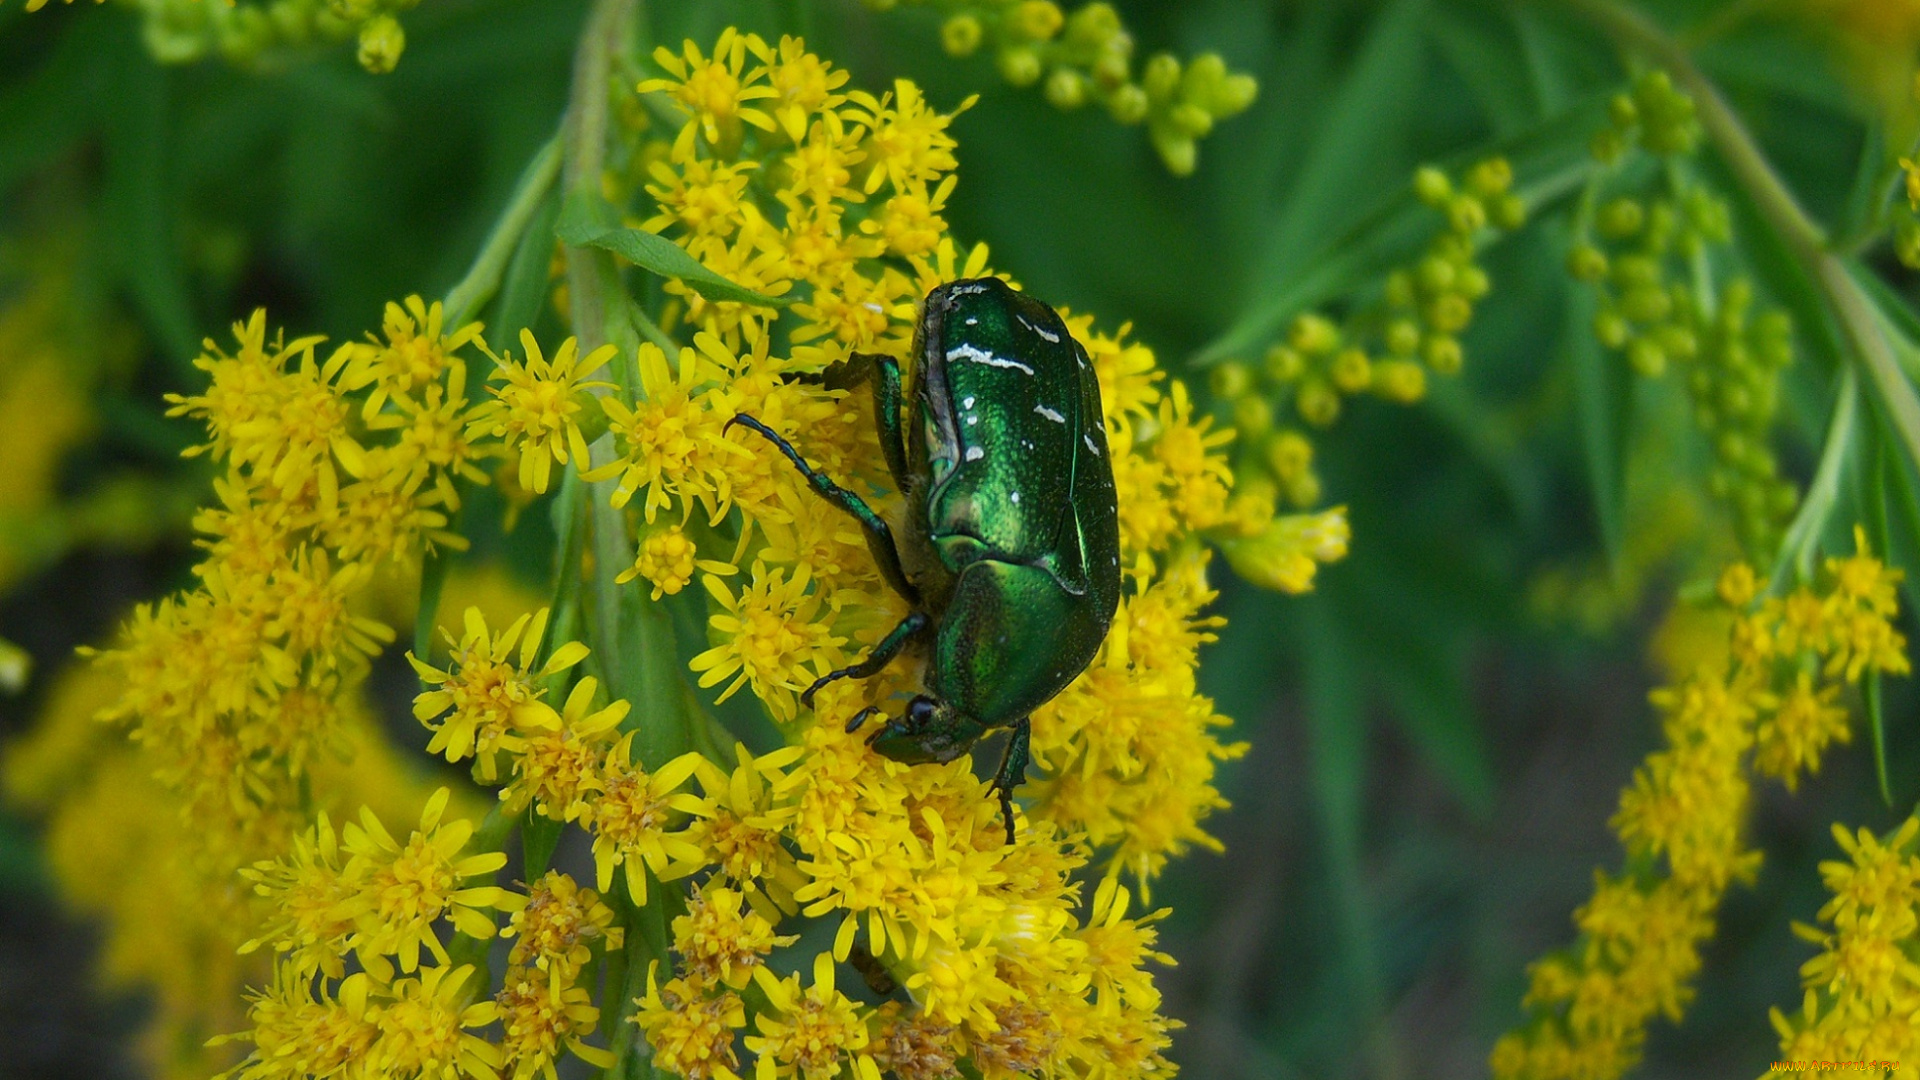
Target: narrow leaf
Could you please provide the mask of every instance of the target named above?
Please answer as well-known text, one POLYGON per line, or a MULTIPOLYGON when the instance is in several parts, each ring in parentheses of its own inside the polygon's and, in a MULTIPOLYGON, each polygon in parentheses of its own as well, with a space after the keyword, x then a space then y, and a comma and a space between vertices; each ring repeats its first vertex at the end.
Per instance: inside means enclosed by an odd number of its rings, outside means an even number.
POLYGON ((1613 362, 1595 338, 1591 329, 1595 303, 1590 290, 1569 289, 1561 348, 1573 381, 1576 415, 1596 518, 1610 568, 1618 568, 1624 535, 1625 469, 1633 399, 1631 376, 1624 364, 1613 362))
POLYGON ((546 873, 564 824, 540 814, 530 806, 521 829, 521 836, 523 860, 523 879, 530 884, 546 873))
MULTIPOLYGON (((550 293, 549 272, 552 240, 559 209, 557 195, 550 195, 535 214, 516 249, 503 280, 489 336, 495 350, 513 347, 520 329, 531 328, 538 319, 544 300, 550 293)), ((484 377, 485 372, 475 372, 475 381, 484 377)))
POLYGON ((782 307, 792 303, 791 299, 765 295, 734 283, 706 267, 672 241, 653 233, 618 225, 611 219, 611 208, 594 196, 575 193, 567 197, 554 234, 568 245, 596 247, 610 252, 656 274, 678 279, 707 299, 721 302, 737 302, 769 307, 782 307))

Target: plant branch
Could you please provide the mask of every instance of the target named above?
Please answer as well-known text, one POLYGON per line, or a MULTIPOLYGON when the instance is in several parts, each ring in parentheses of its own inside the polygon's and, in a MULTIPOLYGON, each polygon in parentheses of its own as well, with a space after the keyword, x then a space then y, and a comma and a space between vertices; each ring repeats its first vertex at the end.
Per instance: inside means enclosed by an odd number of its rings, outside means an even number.
POLYGON ((1644 54, 1665 69, 1694 98, 1702 124, 1723 159, 1771 227, 1781 235, 1812 281, 1816 283, 1853 348, 1852 354, 1882 402, 1909 459, 1920 465, 1920 397, 1901 369, 1870 302, 1845 261, 1829 249, 1826 232, 1810 218, 1759 149, 1755 141, 1714 84, 1697 67, 1684 49, 1645 17, 1611 0, 1565 0, 1569 7, 1598 24, 1622 45, 1644 54))

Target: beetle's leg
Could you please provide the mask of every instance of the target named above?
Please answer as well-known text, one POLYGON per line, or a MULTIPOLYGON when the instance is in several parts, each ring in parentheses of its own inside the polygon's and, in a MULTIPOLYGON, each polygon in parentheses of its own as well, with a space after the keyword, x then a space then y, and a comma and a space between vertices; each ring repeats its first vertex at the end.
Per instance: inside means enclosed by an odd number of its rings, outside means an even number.
POLYGON ((884 354, 853 353, 845 360, 833 363, 820 372, 798 373, 787 376, 793 381, 840 390, 850 390, 865 382, 872 381, 876 425, 881 446, 891 474, 899 490, 907 490, 908 470, 902 414, 902 376, 899 363, 894 357, 884 354))
POLYGON ((870 705, 857 712, 847 723, 844 730, 848 734, 854 733, 871 717, 879 714, 883 711, 877 706, 870 705))
POLYGON ((898 593, 916 607, 921 603, 918 592, 906 578, 890 528, 882 518, 858 496, 842 488, 812 467, 786 439, 753 417, 737 413, 725 425, 723 432, 737 424, 755 431, 768 440, 790 460, 819 495, 855 518, 865 533, 868 546, 883 576, 898 593))
POLYGON ((912 638, 925 632, 932 623, 924 613, 916 611, 910 613, 874 647, 867 657, 850 666, 830 672, 814 681, 800 696, 799 700, 804 707, 812 708, 815 695, 830 683, 843 678, 866 678, 878 673, 902 651, 912 638))
POLYGON ((1030 758, 1030 719, 1023 717, 1011 726, 1011 734, 993 783, 997 792, 1003 815, 1009 845, 1015 841, 1015 829, 1013 806, 1013 790, 1024 781, 1030 758))
POLYGON ((827 386, 836 389, 848 389, 862 381, 871 381, 876 422, 881 446, 897 488, 903 493, 907 490, 909 476, 902 413, 902 377, 899 363, 894 357, 883 354, 854 353, 846 361, 830 366, 825 373, 827 386))

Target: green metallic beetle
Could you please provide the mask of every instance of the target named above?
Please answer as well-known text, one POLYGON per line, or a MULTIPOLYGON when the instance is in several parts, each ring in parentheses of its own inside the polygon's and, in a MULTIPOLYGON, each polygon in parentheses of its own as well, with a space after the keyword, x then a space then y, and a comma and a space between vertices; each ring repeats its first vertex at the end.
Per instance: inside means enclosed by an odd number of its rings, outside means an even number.
MULTIPOLYGON (((872 381, 881 446, 907 508, 901 537, 866 503, 815 470, 780 435, 748 415, 730 420, 759 432, 791 460, 821 496, 858 519, 881 574, 914 608, 862 661, 821 677, 800 696, 809 708, 817 691, 835 679, 872 677, 909 647, 929 653, 923 691, 867 741, 881 754, 906 763, 951 762, 995 727, 1012 729, 995 781, 1010 843, 1014 834, 1012 794, 1029 764, 1030 713, 1059 693, 1091 661, 1111 625, 1120 594, 1117 505, 1096 371, 1055 310, 993 277, 939 285, 927 296, 912 347, 916 357, 910 411, 903 428, 900 365, 891 356, 856 354, 819 377, 833 389, 872 381)), ((851 732, 880 710, 868 706, 847 723, 851 732)))

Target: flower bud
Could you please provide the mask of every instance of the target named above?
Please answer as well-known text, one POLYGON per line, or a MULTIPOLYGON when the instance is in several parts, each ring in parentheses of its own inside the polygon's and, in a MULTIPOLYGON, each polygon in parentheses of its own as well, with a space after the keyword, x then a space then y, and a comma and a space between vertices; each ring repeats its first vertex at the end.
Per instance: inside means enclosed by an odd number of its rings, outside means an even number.
POLYGON ((1357 394, 1369 388, 1372 380, 1372 367, 1370 359, 1364 351, 1355 347, 1348 347, 1337 354, 1330 368, 1330 375, 1335 385, 1345 394, 1357 394))
POLYGON ((1149 102, 1145 92, 1139 85, 1128 83, 1117 88, 1107 102, 1108 111, 1117 122, 1130 125, 1142 122, 1147 116, 1149 109, 1149 102))
POLYGON ((1417 364, 1402 360, 1390 360, 1374 366, 1373 389, 1386 399, 1402 404, 1412 404, 1424 397, 1426 390, 1426 371, 1417 364))
POLYGON ((1340 333, 1331 321, 1316 313, 1308 312, 1297 315, 1289 329, 1289 345, 1307 355, 1324 355, 1332 352, 1339 345, 1340 333))
POLYGON ((1058 67, 1048 77, 1045 88, 1045 95, 1050 104, 1063 110, 1076 109, 1086 102, 1086 77, 1078 70, 1068 67, 1058 67))
POLYGON ((1310 441, 1299 432, 1291 429, 1274 431, 1263 443, 1263 455, 1268 468, 1281 483, 1290 483, 1299 477, 1308 473, 1311 467, 1313 451, 1310 441))
POLYGON ((1232 414, 1234 425, 1244 437, 1256 437, 1271 429, 1273 422, 1273 408, 1271 402, 1259 395, 1250 394, 1239 398, 1235 401, 1232 414))
POLYGON ((940 29, 943 49, 951 56, 964 57, 972 55, 981 43, 984 31, 979 19, 971 13, 962 13, 949 18, 940 29))
POLYGON ((1051 0, 1023 0, 1014 8, 1008 23, 1013 32, 1035 41, 1048 41, 1058 34, 1065 21, 1061 9, 1051 0))
POLYGON ((1023 45, 1003 49, 996 60, 1003 78, 1010 84, 1017 87, 1030 86, 1039 79, 1042 73, 1042 62, 1037 52, 1023 45))
POLYGON ((376 75, 392 72, 405 47, 405 35, 400 23, 390 15, 381 15, 365 23, 360 29, 358 49, 358 61, 364 69, 376 75))
POLYGON ((1452 195, 1452 185, 1445 173, 1435 166, 1423 166, 1416 170, 1413 181, 1413 189, 1417 199, 1424 204, 1437 209, 1443 208, 1452 195))
POLYGON ((1446 211, 1451 228, 1461 234, 1472 234, 1486 225, 1487 217, 1484 204, 1478 199, 1470 195, 1457 195, 1447 203, 1446 211))
POLYGON ((1231 401, 1248 394, 1253 388, 1254 381, 1252 373, 1245 364, 1238 361, 1226 361, 1214 367, 1209 376, 1209 386, 1214 396, 1220 400, 1231 401))
POLYGON ((1158 53, 1148 60, 1142 76, 1142 85, 1151 101, 1168 100, 1175 92, 1181 79, 1181 64, 1177 58, 1167 53, 1158 53))
POLYGON ((1317 378, 1309 378, 1301 383, 1296 393, 1295 406, 1303 420, 1317 427, 1329 427, 1339 416, 1341 405, 1339 394, 1326 382, 1317 378))
POLYGON ((1569 275, 1578 281, 1590 283, 1600 280, 1607 274, 1608 260, 1600 250, 1590 244, 1578 244, 1569 253, 1567 266, 1569 275))
POLYGON ((1299 352, 1284 344, 1276 344, 1268 349, 1263 359, 1263 369, 1268 379, 1279 384, 1289 383, 1298 378, 1304 369, 1304 361, 1299 352))
POLYGON ((1464 352, 1457 339, 1450 336, 1435 334, 1427 337, 1422 347, 1422 355, 1428 366, 1435 374, 1445 376, 1457 374, 1463 366, 1464 352))
POLYGON ((1481 162, 1474 166, 1466 178, 1467 187, 1474 194, 1485 200, 1491 200, 1507 192, 1513 180, 1511 164, 1504 157, 1494 157, 1481 162))

